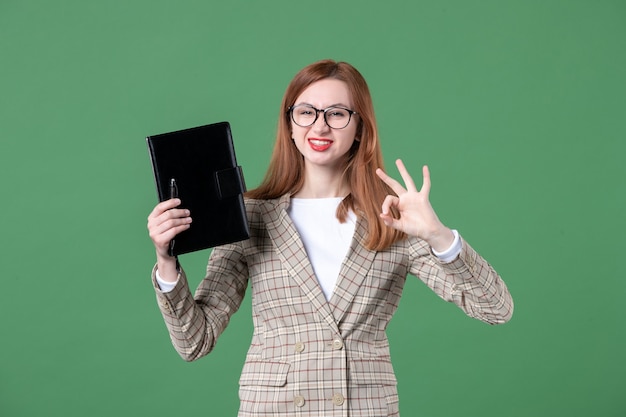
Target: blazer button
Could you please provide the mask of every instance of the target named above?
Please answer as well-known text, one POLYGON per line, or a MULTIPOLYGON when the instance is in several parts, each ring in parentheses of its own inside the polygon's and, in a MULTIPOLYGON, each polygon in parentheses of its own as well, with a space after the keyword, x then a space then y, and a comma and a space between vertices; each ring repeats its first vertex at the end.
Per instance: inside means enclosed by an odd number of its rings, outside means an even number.
POLYGON ((300 342, 297 342, 294 347, 294 349, 296 353, 300 353, 304 351, 304 343, 300 342))
POLYGON ((304 397, 303 397, 299 395, 294 397, 294 402, 295 406, 299 407, 303 407, 305 403, 304 397))
POLYGON ((332 346, 333 350, 341 350, 343 347, 343 343, 341 340, 337 339, 333 341, 332 346))
POLYGON ((337 406, 340 406, 344 404, 345 399, 342 394, 336 393, 335 393, 332 398, 333 403, 337 406))

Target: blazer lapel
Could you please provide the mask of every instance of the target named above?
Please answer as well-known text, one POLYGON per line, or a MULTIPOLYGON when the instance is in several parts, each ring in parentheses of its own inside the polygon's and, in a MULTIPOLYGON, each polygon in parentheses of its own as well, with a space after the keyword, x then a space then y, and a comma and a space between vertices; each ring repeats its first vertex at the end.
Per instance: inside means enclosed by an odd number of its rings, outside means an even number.
POLYGON ((287 212, 290 201, 290 196, 286 195, 277 200, 271 202, 276 205, 269 207, 263 214, 269 235, 275 246, 277 254, 280 258, 286 270, 293 279, 302 289, 314 307, 334 331, 339 334, 338 326, 328 303, 319 285, 303 244, 297 231, 287 212))
POLYGON ((336 321, 339 324, 348 312, 352 311, 352 304, 355 296, 361 287, 374 260, 376 252, 365 248, 364 244, 367 233, 367 221, 360 215, 356 222, 354 235, 346 257, 343 262, 335 289, 330 301, 331 308, 336 321))

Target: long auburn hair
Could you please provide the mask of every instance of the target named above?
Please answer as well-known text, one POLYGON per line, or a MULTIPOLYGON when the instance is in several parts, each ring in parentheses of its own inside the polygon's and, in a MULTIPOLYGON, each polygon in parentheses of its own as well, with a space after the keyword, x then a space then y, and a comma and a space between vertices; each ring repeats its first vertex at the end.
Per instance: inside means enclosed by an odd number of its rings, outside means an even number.
POLYGON ((368 225, 368 233, 365 245, 369 250, 382 250, 399 240, 405 238, 405 234, 385 225, 380 219, 379 215, 384 197, 394 193, 376 174, 376 168, 383 168, 383 161, 370 91, 365 80, 358 70, 348 63, 331 60, 322 60, 309 65, 298 72, 287 87, 281 104, 276 141, 267 172, 261 184, 256 188, 247 192, 246 197, 257 199, 275 199, 286 193, 293 194, 300 190, 304 182, 304 158, 293 143, 289 108, 306 88, 317 81, 330 78, 345 82, 353 99, 354 109, 358 114, 359 125, 357 129, 357 137, 351 150, 343 174, 350 187, 350 194, 342 201, 337 211, 337 218, 342 222, 346 221, 348 211, 352 209, 357 215, 365 217, 368 225))

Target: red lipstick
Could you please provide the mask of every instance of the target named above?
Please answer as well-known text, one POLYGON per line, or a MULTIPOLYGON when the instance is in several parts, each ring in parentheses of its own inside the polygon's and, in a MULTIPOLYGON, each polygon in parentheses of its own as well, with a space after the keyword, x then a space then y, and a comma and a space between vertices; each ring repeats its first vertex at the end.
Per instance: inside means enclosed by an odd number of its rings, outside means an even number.
POLYGON ((328 139, 318 138, 310 138, 309 137, 308 142, 311 148, 315 151, 321 152, 326 150, 332 145, 333 141, 328 139))

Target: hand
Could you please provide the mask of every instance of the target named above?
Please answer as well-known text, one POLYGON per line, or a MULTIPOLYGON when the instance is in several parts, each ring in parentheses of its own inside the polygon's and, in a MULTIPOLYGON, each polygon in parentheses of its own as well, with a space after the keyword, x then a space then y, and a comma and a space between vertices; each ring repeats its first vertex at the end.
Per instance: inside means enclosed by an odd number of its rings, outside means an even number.
POLYGON ((177 278, 176 265, 176 258, 169 256, 169 243, 176 235, 189 228, 192 221, 189 210, 176 208, 181 204, 181 199, 175 198, 158 203, 148 217, 148 225, 149 235, 156 249, 157 257, 157 266, 160 276, 166 280, 173 281, 177 278))
POLYGON ((429 194, 431 185, 429 171, 427 166, 423 166, 423 185, 419 192, 401 160, 397 159, 396 165, 404 181, 406 189, 397 181, 390 177, 379 168, 375 173, 397 194, 387 196, 383 202, 380 216, 385 224, 409 235, 418 237, 426 241, 435 251, 444 251, 449 248, 455 238, 452 231, 443 225, 434 211, 429 200, 429 194), (393 206, 399 212, 400 218, 395 218, 390 210, 393 206))

